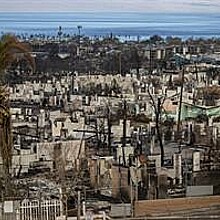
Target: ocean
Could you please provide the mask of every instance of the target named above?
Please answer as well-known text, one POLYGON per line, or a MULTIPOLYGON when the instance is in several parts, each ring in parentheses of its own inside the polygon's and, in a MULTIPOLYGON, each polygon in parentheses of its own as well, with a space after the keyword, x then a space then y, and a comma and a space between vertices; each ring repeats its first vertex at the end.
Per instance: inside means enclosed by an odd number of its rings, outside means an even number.
POLYGON ((82 12, 54 13, 12 13, 0 12, 0 34, 10 33, 26 36, 35 35, 56 36, 58 32, 58 27, 61 26, 63 34, 69 34, 71 35, 78 34, 77 25, 82 26, 81 33, 87 36, 106 36, 111 34, 132 39, 139 37, 143 39, 153 35, 160 35, 164 37, 169 36, 176 36, 184 38, 192 37, 197 38, 202 37, 207 38, 216 37, 220 37, 220 14, 179 14, 139 13, 86 13, 82 12))

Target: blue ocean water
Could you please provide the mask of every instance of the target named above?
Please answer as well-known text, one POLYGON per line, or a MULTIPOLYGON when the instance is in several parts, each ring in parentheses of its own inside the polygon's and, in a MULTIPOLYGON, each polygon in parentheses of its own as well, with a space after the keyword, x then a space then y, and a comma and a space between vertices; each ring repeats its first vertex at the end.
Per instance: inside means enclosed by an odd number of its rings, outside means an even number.
POLYGON ((63 33, 72 35, 78 33, 77 25, 81 25, 82 27, 81 33, 87 36, 105 36, 111 34, 119 36, 126 36, 135 37, 139 36, 143 38, 157 34, 163 36, 178 36, 183 38, 192 37, 220 37, 220 14, 173 14, 145 13, 81 13, 77 12, 69 13, 35 13, 10 13, 2 12, 0 15, 0 34, 8 33, 12 33, 19 35, 42 34, 52 36, 56 36, 58 31, 58 27, 62 26, 63 33))

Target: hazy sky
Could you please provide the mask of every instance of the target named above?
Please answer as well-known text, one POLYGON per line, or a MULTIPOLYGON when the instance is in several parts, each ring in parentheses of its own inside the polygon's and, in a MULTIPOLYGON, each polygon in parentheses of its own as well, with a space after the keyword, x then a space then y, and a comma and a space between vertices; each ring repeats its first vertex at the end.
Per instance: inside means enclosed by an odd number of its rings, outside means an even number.
POLYGON ((0 11, 55 11, 118 11, 126 11, 149 12, 206 12, 204 13, 220 12, 220 0, 0 0, 0 11))

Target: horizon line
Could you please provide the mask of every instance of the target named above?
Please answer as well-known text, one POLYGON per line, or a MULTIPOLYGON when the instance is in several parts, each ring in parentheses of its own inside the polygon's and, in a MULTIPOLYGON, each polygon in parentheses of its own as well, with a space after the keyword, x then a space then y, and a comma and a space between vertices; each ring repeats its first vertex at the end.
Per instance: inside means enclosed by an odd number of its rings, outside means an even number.
POLYGON ((106 11, 96 10, 98 11, 93 10, 81 11, 80 10, 74 11, 1 11, 0 9, 0 13, 35 13, 70 13, 92 13, 90 14, 99 13, 128 13, 145 14, 180 14, 215 14, 220 14, 217 12, 213 12, 203 11, 201 12, 195 11, 177 12, 179 11, 174 12, 170 12, 166 11, 163 12, 159 11, 124 11, 114 11, 116 10, 111 11, 107 10, 106 11))

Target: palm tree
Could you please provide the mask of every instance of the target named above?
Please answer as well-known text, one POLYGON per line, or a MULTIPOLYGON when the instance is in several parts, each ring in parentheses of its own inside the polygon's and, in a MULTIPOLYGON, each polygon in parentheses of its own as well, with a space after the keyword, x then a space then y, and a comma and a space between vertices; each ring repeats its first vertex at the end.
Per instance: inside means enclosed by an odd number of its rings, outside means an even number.
POLYGON ((28 54, 29 49, 24 45, 16 39, 16 37, 9 35, 5 35, 0 38, 0 77, 1 75, 0 82, 0 154, 2 158, 3 164, 4 181, 5 193, 9 195, 10 183, 10 169, 12 162, 12 149, 13 142, 12 144, 11 123, 10 111, 9 100, 9 94, 7 90, 7 87, 3 85, 3 80, 6 69, 10 67, 11 64, 21 58, 26 59, 30 65, 33 71, 35 66, 33 59, 29 53, 28 54))

